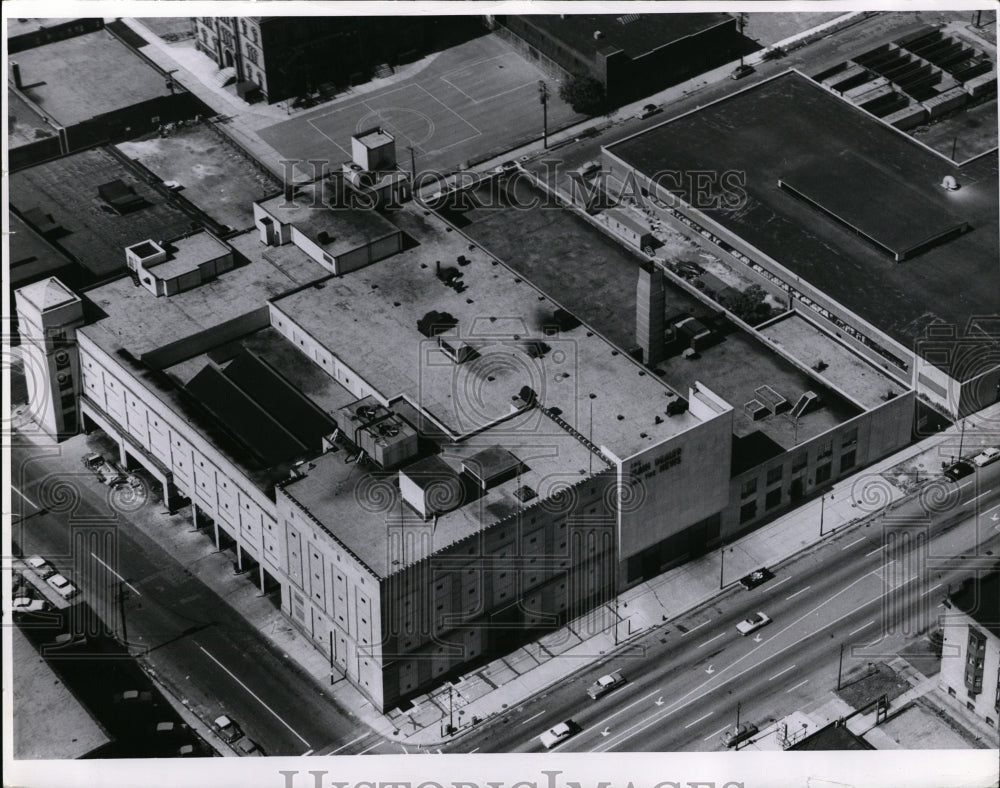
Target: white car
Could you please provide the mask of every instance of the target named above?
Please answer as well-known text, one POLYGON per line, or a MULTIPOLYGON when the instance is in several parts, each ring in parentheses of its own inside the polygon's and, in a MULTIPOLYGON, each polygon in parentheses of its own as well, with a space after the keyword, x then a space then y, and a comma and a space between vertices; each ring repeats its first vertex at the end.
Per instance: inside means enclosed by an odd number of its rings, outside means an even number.
POLYGON ((771 619, 762 612, 758 613, 738 623, 736 628, 740 635, 745 636, 750 634, 768 624, 771 623, 771 619))
POLYGON ((538 737, 540 742, 546 749, 550 749, 569 738, 579 731, 579 726, 572 720, 567 720, 551 728, 538 737))
POLYGON ((992 463, 1000 459, 1000 448, 992 447, 988 447, 971 459, 972 461, 977 467, 983 467, 992 463))
POLYGON ((63 599, 70 599, 78 593, 77 588, 66 578, 61 574, 57 573, 48 578, 47 582, 63 599))
POLYGON ((56 569, 45 559, 37 555, 33 555, 25 560, 25 563, 43 579, 47 579, 56 573, 56 569))
POLYGON ((25 597, 18 597, 12 601, 12 614, 16 616, 27 614, 44 612, 50 609, 49 603, 43 600, 38 600, 25 597))
POLYGON ((589 688, 587 693, 591 699, 595 700, 625 684, 626 680, 621 672, 617 671, 601 677, 593 684, 589 688))

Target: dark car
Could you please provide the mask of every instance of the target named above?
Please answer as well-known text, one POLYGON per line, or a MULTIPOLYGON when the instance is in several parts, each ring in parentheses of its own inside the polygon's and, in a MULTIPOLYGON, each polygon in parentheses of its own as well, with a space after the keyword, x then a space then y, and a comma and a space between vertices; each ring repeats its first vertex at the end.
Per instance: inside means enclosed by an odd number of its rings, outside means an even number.
POLYGON ((742 64, 731 72, 730 78, 736 80, 743 78, 755 72, 754 67, 748 64, 742 64))
POLYGON ((743 723, 738 726, 727 730, 721 737, 721 742, 727 747, 734 747, 753 736, 758 732, 757 726, 752 723, 743 723))
POLYGON ((948 479, 954 482, 964 477, 974 473, 974 466, 970 463, 964 460, 960 460, 947 468, 944 472, 944 476, 948 479))
POLYGON ((775 576, 765 566, 750 573, 739 580, 740 585, 745 589, 750 590, 768 581, 775 576))

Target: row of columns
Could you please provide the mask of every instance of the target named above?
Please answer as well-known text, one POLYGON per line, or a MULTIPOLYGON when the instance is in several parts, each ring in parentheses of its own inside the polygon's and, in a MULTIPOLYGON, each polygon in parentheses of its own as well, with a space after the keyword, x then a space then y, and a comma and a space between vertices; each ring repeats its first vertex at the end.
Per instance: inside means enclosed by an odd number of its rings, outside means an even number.
MULTIPOLYGON (((214 539, 215 545, 218 552, 222 551, 220 533, 220 529, 217 521, 213 518, 209 517, 212 522, 214 539)), ((266 594, 266 589, 265 572, 263 566, 258 561, 258 582, 261 594, 266 594)), ((234 540, 236 549, 236 563, 239 571, 243 571, 243 551, 238 541, 234 540)), ((198 520, 199 510, 195 501, 192 498, 191 505, 191 515, 194 528, 198 529, 198 520)))

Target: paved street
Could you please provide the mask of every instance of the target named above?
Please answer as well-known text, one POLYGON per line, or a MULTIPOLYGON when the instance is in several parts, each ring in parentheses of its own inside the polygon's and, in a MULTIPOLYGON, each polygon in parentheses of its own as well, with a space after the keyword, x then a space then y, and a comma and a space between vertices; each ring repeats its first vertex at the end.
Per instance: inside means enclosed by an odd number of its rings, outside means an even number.
POLYGON ((128 638, 133 654, 144 654, 144 660, 166 687, 205 722, 223 713, 232 715, 270 755, 294 755, 347 742, 358 736, 357 719, 337 706, 317 681, 269 644, 255 629, 173 557, 127 522, 126 515, 109 507, 107 491, 89 472, 54 477, 44 458, 34 458, 20 445, 12 449, 15 522, 13 540, 25 555, 39 554, 48 558, 81 587, 84 597, 116 632, 121 632, 120 608, 124 608, 128 638), (125 591, 123 602, 116 595, 125 591))
POLYGON ((932 537, 926 547, 914 536, 913 525, 928 525, 919 498, 902 505, 883 525, 850 531, 783 565, 766 585, 749 592, 737 587, 683 618, 630 644, 628 648, 602 664, 576 673, 544 694, 518 706, 487 727, 446 749, 465 752, 542 751, 536 735, 570 717, 584 730, 556 749, 579 752, 722 750, 718 734, 735 723, 736 703, 742 701, 741 720, 755 722, 763 732, 768 724, 822 696, 836 686, 840 644, 845 645, 844 674, 871 661, 889 661, 907 644, 934 626, 946 588, 973 574, 973 570, 997 566, 1000 522, 991 519, 1000 509, 1000 467, 993 466, 961 483, 961 504, 949 513, 932 517, 932 537), (630 683, 595 703, 585 695, 586 689, 599 675, 620 669, 630 683), (761 609, 774 621, 747 639, 739 636, 734 624, 761 609))

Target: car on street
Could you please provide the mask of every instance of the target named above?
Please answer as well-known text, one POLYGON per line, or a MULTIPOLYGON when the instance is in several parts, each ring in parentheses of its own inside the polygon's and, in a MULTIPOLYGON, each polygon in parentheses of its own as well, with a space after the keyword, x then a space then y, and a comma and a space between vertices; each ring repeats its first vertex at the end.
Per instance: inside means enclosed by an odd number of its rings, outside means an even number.
POLYGON ((743 723, 724 732, 720 738, 722 743, 727 747, 734 747, 753 736, 758 732, 757 726, 752 723, 743 723))
POLYGON ((956 482, 960 479, 972 474, 975 470, 974 466, 965 460, 959 460, 948 467, 944 472, 944 476, 951 481, 956 482))
POLYGON ((43 579, 47 579, 56 573, 56 569, 47 560, 42 557, 37 555, 32 555, 24 561, 37 575, 43 579))
POLYGON ((78 593, 78 589, 66 578, 61 574, 57 573, 47 579, 48 584, 63 598, 68 600, 78 593))
POLYGON ((734 80, 738 80, 751 74, 755 71, 754 67, 748 64, 742 64, 735 68, 730 74, 730 78, 734 80))
POLYGON ((983 467, 992 463, 1000 459, 1000 448, 994 447, 988 447, 971 459, 972 461, 977 467, 983 467))
POLYGON ((581 729, 571 718, 551 728, 543 733, 538 737, 540 742, 546 749, 550 749, 568 739, 581 729))
POLYGON ((193 757, 197 755, 195 748, 193 744, 185 744, 178 748, 177 753, 177 757, 193 757))
POLYGON ((114 697, 114 702, 122 704, 133 704, 148 703, 152 701, 152 693, 149 691, 142 691, 141 690, 126 690, 120 693, 116 693, 114 697))
POLYGON ((164 721, 156 724, 155 728, 155 732, 159 734, 175 734, 183 732, 187 730, 188 726, 183 723, 179 723, 171 721, 164 721))
POLYGON ((51 605, 45 600, 32 599, 28 597, 19 597, 14 599, 11 606, 13 616, 18 617, 22 615, 45 612, 51 609, 51 605))
POLYGON ((736 628, 740 635, 745 636, 754 632, 770 623, 771 619, 763 612, 759 612, 754 615, 747 618, 737 624, 736 628))
POLYGON ((595 700, 625 684, 626 680, 619 670, 615 672, 602 676, 588 688, 587 693, 591 699, 595 700))
POLYGON ((658 113, 662 110, 657 104, 645 104, 637 115, 637 119, 645 119, 658 113))
POLYGON ((213 723, 217 733, 225 742, 230 743, 234 742, 243 736, 243 732, 239 724, 225 715, 221 715, 215 719, 213 723))
POLYGON ((775 576, 765 567, 753 571, 739 580, 740 585, 747 590, 755 588, 773 578, 775 576))
POLYGON ((266 754, 258 743, 247 737, 243 737, 235 744, 235 748, 240 756, 249 757, 265 757, 266 754))

